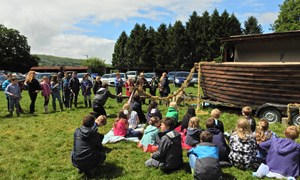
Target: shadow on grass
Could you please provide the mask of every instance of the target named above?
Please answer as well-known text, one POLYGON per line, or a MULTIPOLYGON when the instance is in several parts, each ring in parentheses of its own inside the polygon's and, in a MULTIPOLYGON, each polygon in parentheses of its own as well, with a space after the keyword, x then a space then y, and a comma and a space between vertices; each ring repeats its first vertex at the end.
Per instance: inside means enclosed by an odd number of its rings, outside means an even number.
POLYGON ((104 164, 94 169, 94 178, 97 179, 114 179, 119 177, 122 176, 123 172, 123 168, 112 163, 108 162, 104 162, 104 164))
POLYGON ((105 152, 106 153, 110 153, 112 150, 113 149, 106 146, 103 146, 103 148, 105 152))
POLYGON ((107 117, 112 118, 117 118, 117 114, 111 114, 107 115, 107 117))
POLYGON ((232 175, 227 173, 223 173, 222 175, 222 179, 225 180, 236 180, 237 178, 232 175))

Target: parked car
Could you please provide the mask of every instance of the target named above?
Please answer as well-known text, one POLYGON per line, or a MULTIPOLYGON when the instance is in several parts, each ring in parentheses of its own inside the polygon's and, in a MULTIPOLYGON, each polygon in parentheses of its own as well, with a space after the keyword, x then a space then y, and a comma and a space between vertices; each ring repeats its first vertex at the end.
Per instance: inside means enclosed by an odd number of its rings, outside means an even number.
POLYGON ((111 74, 104 74, 101 78, 102 83, 107 83, 108 85, 108 81, 111 74))
POLYGON ((144 73, 144 76, 148 83, 150 83, 152 79, 153 76, 157 77, 156 73, 154 72, 147 72, 149 73, 144 73))
POLYGON ((198 84, 198 73, 194 73, 191 81, 190 81, 194 86, 194 84, 198 84))
MULTIPOLYGON (((174 75, 174 83, 175 87, 178 87, 182 85, 187 78, 189 76, 190 72, 184 71, 177 71, 174 75)), ((190 80, 189 85, 193 85, 191 81, 190 80)))
POLYGON ((93 78, 95 80, 98 75, 99 77, 99 74, 97 73, 91 73, 92 80, 93 78))
MULTIPOLYGON (((115 83, 114 82, 116 77, 116 73, 112 73, 114 74, 111 74, 108 80, 108 85, 110 86, 114 86, 115 83)), ((124 73, 120 73, 120 76, 121 78, 124 82, 125 84, 125 82, 128 78, 126 74, 124 73)))
POLYGON ((127 71, 126 74, 128 78, 133 78, 134 81, 136 81, 138 77, 138 72, 136 71, 127 71))
POLYGON ((176 72, 177 71, 169 71, 171 72, 167 72, 169 73, 167 74, 169 82, 172 83, 174 82, 174 76, 176 72))

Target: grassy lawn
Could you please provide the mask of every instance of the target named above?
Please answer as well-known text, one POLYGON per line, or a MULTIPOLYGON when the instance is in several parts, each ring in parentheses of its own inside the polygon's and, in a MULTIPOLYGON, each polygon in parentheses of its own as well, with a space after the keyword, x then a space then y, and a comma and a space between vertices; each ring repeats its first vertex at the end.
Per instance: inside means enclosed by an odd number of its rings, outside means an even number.
MULTIPOLYGON (((0 105, 0 179, 82 179, 84 175, 78 174, 77 169, 72 166, 70 158, 70 154, 73 144, 73 133, 75 129, 81 125, 82 117, 93 110, 84 107, 82 95, 79 96, 79 108, 66 111, 46 114, 43 113, 43 100, 40 94, 38 96, 35 115, 25 114, 21 114, 21 117, 6 118, 7 113, 6 100, 3 92, 1 92, 0 97, 3 101, 0 105)), ((144 167, 144 162, 148 159, 150 154, 142 152, 142 150, 137 148, 135 143, 131 142, 120 142, 115 144, 106 144, 107 158, 105 162, 98 172, 98 179, 166 179, 193 179, 189 171, 188 160, 186 156, 186 151, 183 151, 185 165, 183 169, 170 174, 164 174, 158 169, 144 167)), ((107 114, 110 114, 107 125, 103 128, 99 128, 99 132, 103 134, 107 133, 112 127, 112 123, 122 105, 117 103, 116 100, 109 99, 106 105, 107 114)), ((226 174, 228 179, 252 179, 252 171, 243 171, 233 167, 222 169, 226 174)), ((237 111, 223 112, 220 119, 224 122, 225 131, 229 131, 233 129, 238 118, 237 111)), ((24 90, 21 104, 23 109, 28 113, 29 107, 29 98, 28 93, 24 90)), ((270 128, 274 131, 281 137, 285 126, 278 123, 279 124, 271 124, 270 128)), ((187 109, 187 106, 179 106, 179 116, 181 120, 187 109)), ((204 122, 210 116, 200 114, 201 123, 201 127, 204 128, 204 122)), ((190 87, 186 90, 196 95, 197 88, 190 87)), ((165 114, 166 110, 165 105, 158 108, 165 114)), ((146 113, 147 104, 142 107, 146 113)), ((52 110, 52 103, 50 100, 50 110, 52 110)), ((209 113, 211 109, 205 109, 209 113)), ((110 90, 114 93, 114 88, 110 90)))

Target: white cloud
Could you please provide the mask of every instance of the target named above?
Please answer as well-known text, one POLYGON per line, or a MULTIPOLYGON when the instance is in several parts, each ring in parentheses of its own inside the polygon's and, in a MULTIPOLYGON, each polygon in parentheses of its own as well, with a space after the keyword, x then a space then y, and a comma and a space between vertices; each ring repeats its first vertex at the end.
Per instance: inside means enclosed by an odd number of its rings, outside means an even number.
POLYGON ((270 25, 274 23, 278 16, 278 12, 265 12, 261 13, 247 12, 248 13, 240 14, 238 16, 243 26, 245 19, 246 21, 248 17, 253 16, 257 18, 259 24, 261 24, 263 28, 264 33, 271 33, 271 29, 270 31, 271 26, 270 25))
POLYGON ((119 20, 125 22, 132 17, 139 18, 139 17, 155 19, 165 16, 173 16, 173 20, 178 19, 185 21, 192 11, 196 9, 201 12, 211 7, 215 3, 221 2, 223 0, 204 0, 200 1, 192 0, 154 0, 150 1, 132 0, 54 0, 50 1, 40 0, 10 0, 8 1, 1 1, 0 10, 1 14, 0 18, 0 22, 7 27, 16 29, 28 38, 28 42, 31 47, 31 53, 41 53, 67 57, 82 58, 84 54, 101 58, 105 58, 107 62, 111 62, 111 55, 113 51, 114 40, 109 40, 99 37, 89 37, 82 34, 89 29, 81 29, 75 26, 79 22, 88 19, 92 25, 113 20, 119 20))

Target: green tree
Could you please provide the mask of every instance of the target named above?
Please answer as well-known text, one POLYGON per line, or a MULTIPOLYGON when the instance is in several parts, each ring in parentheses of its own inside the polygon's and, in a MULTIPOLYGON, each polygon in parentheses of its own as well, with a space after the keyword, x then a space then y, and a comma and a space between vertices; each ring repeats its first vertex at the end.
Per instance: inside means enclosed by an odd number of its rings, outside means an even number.
MULTIPOLYGON (((125 67, 123 66, 128 64, 127 61, 126 57, 127 55, 126 49, 126 45, 128 38, 127 34, 123 31, 116 42, 114 47, 114 51, 112 55, 112 65, 116 68, 125 67)), ((129 68, 128 65, 127 68, 129 68)))
POLYGON ((105 60, 102 60, 98 58, 94 57, 90 58, 86 60, 83 60, 82 63, 83 66, 89 66, 87 67, 91 68, 92 72, 96 72, 102 74, 104 74, 106 65, 105 62, 105 60))
POLYGON ((242 31, 241 24, 237 18, 234 13, 229 17, 228 32, 229 36, 236 35, 241 35, 242 33, 242 31))
POLYGON ((168 37, 168 29, 166 25, 167 24, 161 24, 158 28, 154 38, 154 61, 156 62, 157 68, 167 69, 166 65, 170 64, 171 63, 169 54, 168 37))
POLYGON ((37 66, 38 64, 39 58, 36 56, 32 56, 30 53, 30 47, 27 42, 27 38, 19 33, 19 31, 13 29, 9 29, 4 26, 0 24, 0 69, 4 69, 12 71, 16 71, 24 73, 29 71, 29 69, 33 66, 37 66))
POLYGON ((244 23, 243 35, 244 34, 262 34, 263 32, 262 27, 259 23, 258 25, 258 21, 254 16, 250 16, 244 23))
POLYGON ((145 67, 153 69, 156 68, 156 63, 154 55, 155 43, 155 38, 156 34, 155 30, 151 27, 149 27, 149 28, 146 32, 146 36, 144 38, 144 42, 142 52, 142 59, 141 57, 142 62, 142 66, 145 67))
POLYGON ((220 56, 220 48, 221 44, 220 39, 221 38, 223 37, 222 30, 221 22, 222 22, 218 11, 219 10, 215 9, 212 14, 210 18, 210 30, 211 36, 210 45, 210 49, 212 57, 212 59, 214 59, 219 56, 220 56))
POLYGON ((273 30, 276 32, 281 32, 295 30, 300 30, 300 0, 285 0, 281 6, 280 4, 280 11, 277 19, 272 26, 272 30, 273 30))
POLYGON ((174 69, 183 69, 185 66, 188 55, 187 42, 188 44, 188 37, 186 36, 185 27, 183 26, 181 21, 176 21, 174 25, 170 29, 168 34, 169 50, 171 58, 171 64, 170 64, 173 68, 174 69))
POLYGON ((139 65, 142 65, 142 57, 143 57, 141 53, 143 49, 145 41, 146 34, 147 34, 146 30, 146 26, 143 24, 142 26, 138 24, 137 23, 131 32, 126 45, 127 57, 126 63, 128 63, 125 66, 136 68, 141 66, 139 65))
POLYGON ((201 42, 199 31, 201 27, 200 17, 198 16, 197 12, 194 11, 186 24, 186 32, 189 39, 188 50, 189 48, 189 54, 188 58, 189 64, 193 64, 191 63, 195 62, 199 61, 199 58, 202 50, 200 46, 199 47, 200 40, 201 42))

